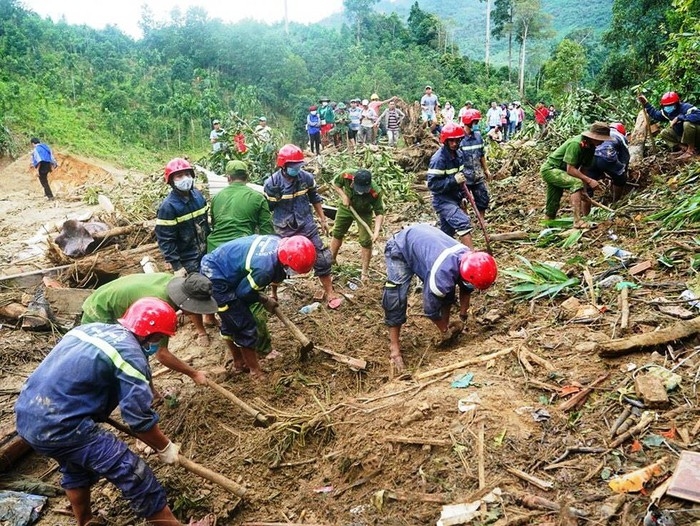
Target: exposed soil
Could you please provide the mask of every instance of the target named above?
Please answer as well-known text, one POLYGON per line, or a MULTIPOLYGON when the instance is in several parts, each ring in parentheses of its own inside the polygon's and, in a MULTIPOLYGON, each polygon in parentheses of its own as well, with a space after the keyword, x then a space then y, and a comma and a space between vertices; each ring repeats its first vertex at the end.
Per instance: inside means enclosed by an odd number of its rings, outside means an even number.
MULTIPOLYGON (((630 330, 621 332, 617 291, 601 288, 596 302, 605 307, 589 324, 569 320, 557 301, 513 302, 503 276, 489 292, 474 295, 466 329, 457 341, 443 348, 436 345, 437 330, 422 314, 421 294, 412 294, 401 340, 410 375, 394 379, 388 366, 388 343, 381 302, 384 268, 381 242, 372 260, 372 281, 354 290, 354 277, 359 274, 359 248, 353 235, 342 247, 334 286, 349 297, 337 312, 322 307, 307 316, 297 312, 321 286, 314 278, 295 279, 280 290, 281 307, 317 345, 368 361, 367 371, 357 373, 316 351, 308 362, 299 362, 296 343, 277 319, 270 319, 273 346, 282 356, 265 362, 267 379, 256 384, 245 376, 227 377, 222 368, 226 347, 213 336, 210 348, 197 347, 191 325, 184 325, 171 342, 171 350, 196 367, 211 371, 218 382, 258 409, 277 418, 271 428, 254 427, 252 418, 211 390, 152 363, 157 388, 176 402, 159 407, 164 432, 181 445, 183 454, 247 487, 243 503, 222 489, 176 467, 164 467, 152 456, 147 459, 167 489, 171 505, 185 522, 213 510, 223 526, 259 522, 341 525, 412 525, 437 523, 442 503, 473 502, 498 486, 504 491, 497 503, 482 507, 483 514, 471 524, 640 524, 650 499, 639 492, 626 497, 609 522, 600 518, 602 504, 615 496, 604 478, 633 471, 669 454, 675 463, 677 449, 698 450, 697 435, 699 358, 693 354, 697 339, 616 359, 600 358, 579 344, 650 331, 678 321, 646 303, 659 296, 675 300, 691 276, 687 261, 667 270, 657 264, 658 255, 679 244, 692 245, 693 232, 652 236, 659 226, 643 219, 658 207, 658 190, 643 190, 658 169, 645 165, 641 189, 626 197, 613 217, 601 220, 571 248, 539 247, 531 241, 494 243, 494 254, 500 268, 519 266, 518 253, 532 260, 565 262, 564 270, 576 269, 573 259, 586 263, 595 278, 617 265, 601 255, 602 246, 612 244, 653 262, 653 270, 635 277, 619 269, 625 279, 643 285, 632 292, 630 330), (643 436, 664 436, 663 444, 631 449, 632 440, 609 452, 610 427, 623 408, 622 395, 634 396, 633 375, 651 361, 673 368, 684 378, 643 436), (610 373, 581 407, 565 413, 558 406, 566 397, 563 386, 586 386, 604 373, 610 373), (577 520, 564 513, 527 509, 519 499, 529 493, 585 511, 589 518, 577 520), (513 351, 487 362, 415 381, 417 374, 505 349, 513 351), (506 471, 510 466, 552 483, 552 490, 541 490, 506 471), (605 453, 573 453, 552 466, 567 448, 600 447, 605 453), (459 400, 478 394, 477 410, 460 413, 459 400), (452 380, 473 372, 473 385, 462 389, 450 387, 452 380), (525 348, 544 360, 525 364, 516 355, 525 348), (400 444, 395 437, 416 440, 416 444, 400 444)), ((10 261, 42 224, 96 209, 80 203, 75 187, 95 178, 110 178, 110 172, 73 158, 63 159, 52 183, 60 199, 50 204, 42 200, 40 187, 24 158, 0 171, 3 274, 9 274, 10 261)), ((539 231, 545 190, 535 168, 491 184, 490 232, 539 231)), ((2 325, 0 429, 12 422, 14 399, 23 381, 56 342, 57 334, 16 331, 11 323, 2 325)), ((103 481, 93 489, 94 506, 110 524, 140 524, 113 486, 103 481)), ((385 231, 388 235, 406 223, 433 217, 429 203, 391 211, 385 231)), ((13 472, 58 483, 53 461, 30 455, 13 472)), ((74 524, 64 497, 54 497, 37 524, 41 525, 74 524)), ((675 513, 676 524, 698 524, 700 512, 675 513)), ((691 503, 664 497, 663 508, 691 509, 691 503)), ((588 294, 579 288, 573 291, 584 305, 588 294)), ((483 247, 482 234, 475 232, 476 246, 483 247)), ((649 486, 651 491, 663 478, 656 478, 649 486)))

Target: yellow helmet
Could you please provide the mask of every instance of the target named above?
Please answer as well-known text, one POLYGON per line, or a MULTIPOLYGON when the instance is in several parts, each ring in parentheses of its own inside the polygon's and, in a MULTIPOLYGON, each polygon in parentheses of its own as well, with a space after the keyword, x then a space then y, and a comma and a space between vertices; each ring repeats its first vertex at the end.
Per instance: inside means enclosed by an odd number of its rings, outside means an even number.
POLYGON ((378 94, 374 93, 372 95, 371 93, 370 100, 379 100, 379 98, 378 94))

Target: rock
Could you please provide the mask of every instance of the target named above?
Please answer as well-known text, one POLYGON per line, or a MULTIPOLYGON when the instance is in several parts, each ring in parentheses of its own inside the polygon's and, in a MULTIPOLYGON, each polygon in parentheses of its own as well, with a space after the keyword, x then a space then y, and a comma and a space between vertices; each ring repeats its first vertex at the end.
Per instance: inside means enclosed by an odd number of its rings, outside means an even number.
POLYGON ((669 400, 663 381, 657 376, 649 374, 635 376, 635 387, 637 395, 641 397, 647 407, 652 408, 664 407, 668 404, 669 400))
POLYGON ((574 297, 570 297, 563 302, 560 306, 562 312, 565 318, 569 319, 574 317, 581 305, 580 301, 574 297))
POLYGON ((498 309, 491 309, 483 316, 483 320, 490 323, 494 323, 503 317, 502 316, 502 315, 498 309))

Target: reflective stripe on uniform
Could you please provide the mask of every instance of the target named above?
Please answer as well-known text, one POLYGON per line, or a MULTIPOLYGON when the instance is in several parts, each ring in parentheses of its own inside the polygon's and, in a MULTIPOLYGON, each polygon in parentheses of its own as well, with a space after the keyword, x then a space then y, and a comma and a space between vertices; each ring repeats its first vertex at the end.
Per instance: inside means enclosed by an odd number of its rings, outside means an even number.
POLYGON ((302 196, 308 193, 310 188, 309 188, 290 194, 285 194, 278 198, 269 196, 268 194, 264 194, 267 199, 272 202, 277 202, 281 200, 287 200, 302 196))
POLYGON ((429 286, 431 293, 438 297, 443 297, 446 295, 439 290, 435 281, 435 276, 440 266, 448 256, 461 250, 464 249, 464 245, 458 244, 442 251, 437 258, 432 266, 430 271, 429 286))
POLYGON ((429 168, 428 170, 428 174, 431 175, 451 175, 463 170, 463 165, 460 165, 459 167, 447 169, 448 170, 442 170, 433 168, 429 168))
POLYGON ((176 218, 171 220, 167 219, 156 219, 156 225, 165 226, 173 226, 206 214, 210 205, 205 205, 203 208, 176 218))
POLYGON ((114 347, 102 339, 89 335, 82 331, 75 329, 70 334, 85 342, 95 346, 107 356, 115 367, 127 375, 142 381, 148 384, 148 379, 139 371, 125 360, 114 347))
POLYGON ((462 146, 461 149, 463 151, 467 151, 478 150, 483 148, 483 144, 473 144, 475 145, 466 146, 462 146))
POLYGON ((251 264, 254 253, 260 243, 264 240, 264 236, 258 236, 253 242, 246 256, 245 269, 248 273, 247 275, 247 279, 251 286, 252 290, 259 290, 262 288, 257 284, 253 278, 252 273, 251 264))

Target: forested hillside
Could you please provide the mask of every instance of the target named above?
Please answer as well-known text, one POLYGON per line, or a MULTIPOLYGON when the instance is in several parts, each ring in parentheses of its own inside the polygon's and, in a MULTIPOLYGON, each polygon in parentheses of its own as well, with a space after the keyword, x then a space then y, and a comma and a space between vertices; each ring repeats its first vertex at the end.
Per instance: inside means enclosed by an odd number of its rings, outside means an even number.
POLYGON ((457 44, 461 34, 468 34, 471 42, 483 42, 483 32, 477 19, 486 4, 471 0, 459 15, 456 1, 442 2, 427 1, 413 4, 399 2, 388 4, 398 11, 386 15, 375 10, 377 2, 346 0, 342 26, 290 24, 288 35, 283 24, 269 25, 248 21, 230 25, 214 19, 201 8, 173 14, 170 20, 141 19, 144 37, 136 42, 113 27, 102 30, 47 21, 21 7, 19 0, 0 0, 0 52, 4 64, 0 73, 0 109, 2 113, 0 150, 11 153, 24 151, 27 139, 35 134, 77 152, 118 159, 126 164, 151 158, 147 151, 159 152, 152 162, 158 164, 172 152, 206 152, 211 119, 234 113, 251 124, 259 114, 266 114, 272 127, 303 141, 303 116, 308 106, 324 94, 338 101, 378 92, 382 98, 394 94, 409 102, 418 99, 425 84, 430 83, 443 100, 463 101, 469 98, 482 108, 491 100, 546 99, 560 103, 573 88, 584 86, 620 88, 653 79, 647 88, 660 92, 671 83, 680 82, 683 90, 695 90, 697 65, 694 37, 674 38, 676 32, 692 30, 698 3, 639 0, 614 2, 611 30, 604 32, 602 42, 581 30, 559 54, 549 37, 560 38, 577 23, 595 26, 598 35, 609 18, 607 0, 588 7, 578 18, 572 1, 500 0, 494 3, 494 25, 498 19, 496 11, 508 6, 515 20, 495 42, 505 42, 512 26, 512 68, 485 68, 483 61, 470 58, 475 46, 457 44), (468 29, 428 12, 437 6, 469 24, 468 29), (520 62, 520 49, 525 48, 525 61, 520 62))

